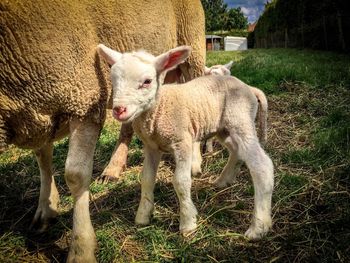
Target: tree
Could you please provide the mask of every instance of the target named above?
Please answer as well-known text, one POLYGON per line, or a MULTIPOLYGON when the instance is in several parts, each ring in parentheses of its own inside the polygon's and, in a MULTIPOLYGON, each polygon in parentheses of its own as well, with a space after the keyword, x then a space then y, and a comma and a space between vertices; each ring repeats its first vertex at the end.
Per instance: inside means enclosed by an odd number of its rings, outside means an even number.
POLYGON ((248 21, 242 12, 240 7, 236 8, 229 9, 225 3, 221 0, 201 0, 205 12, 206 20, 206 31, 211 32, 209 31, 225 30, 240 29, 244 29, 248 26, 248 21))
POLYGON ((240 7, 236 8, 229 9, 228 14, 228 18, 226 22, 225 28, 226 30, 239 29, 246 29, 248 25, 248 20, 244 15, 240 7))
POLYGON ((227 10, 227 4, 224 3, 223 0, 201 0, 205 12, 206 22, 206 30, 208 31, 223 30, 224 28, 224 24, 225 14, 227 10))

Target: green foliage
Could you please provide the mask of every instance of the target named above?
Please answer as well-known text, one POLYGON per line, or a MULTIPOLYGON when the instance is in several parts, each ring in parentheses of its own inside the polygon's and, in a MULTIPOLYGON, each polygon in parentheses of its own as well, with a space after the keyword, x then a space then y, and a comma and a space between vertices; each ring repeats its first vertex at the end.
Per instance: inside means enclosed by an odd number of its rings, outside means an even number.
POLYGON ((286 49, 270 49, 264 50, 254 49, 242 52, 209 52, 207 56, 208 66, 227 62, 233 59, 234 63, 231 69, 232 74, 249 84, 260 88, 270 94, 276 94, 288 90, 290 82, 294 85, 302 85, 302 83, 306 83, 311 86, 317 88, 332 87, 335 85, 350 87, 350 68, 349 61, 350 57, 342 54, 337 54, 330 52, 323 52, 306 50, 286 49))
POLYGON ((226 4, 221 0, 201 0, 205 12, 206 22, 206 31, 209 32, 220 30, 223 31, 223 30, 230 31, 236 29, 246 29, 248 24, 248 20, 244 15, 240 7, 236 8, 228 8, 226 4))
POLYGON ((317 49, 337 50, 350 51, 350 10, 346 0, 339 0, 335 1, 327 0, 275 0, 266 4, 264 12, 259 19, 254 31, 255 47, 305 47, 317 49))

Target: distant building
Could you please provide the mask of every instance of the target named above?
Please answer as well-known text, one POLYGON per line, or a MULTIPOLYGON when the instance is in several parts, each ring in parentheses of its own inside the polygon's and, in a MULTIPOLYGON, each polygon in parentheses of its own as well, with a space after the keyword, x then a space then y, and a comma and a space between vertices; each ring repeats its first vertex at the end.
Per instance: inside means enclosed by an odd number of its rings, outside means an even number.
POLYGON ((212 50, 220 50, 220 44, 222 37, 215 35, 206 35, 206 49, 207 51, 212 50))
POLYGON ((247 42, 247 38, 243 37, 239 37, 227 36, 224 39, 224 50, 226 51, 243 50, 247 50, 248 47, 247 42))
POLYGON ((250 23, 248 26, 247 31, 249 32, 253 32, 255 29, 255 25, 256 27, 257 22, 253 22, 255 23, 250 23))

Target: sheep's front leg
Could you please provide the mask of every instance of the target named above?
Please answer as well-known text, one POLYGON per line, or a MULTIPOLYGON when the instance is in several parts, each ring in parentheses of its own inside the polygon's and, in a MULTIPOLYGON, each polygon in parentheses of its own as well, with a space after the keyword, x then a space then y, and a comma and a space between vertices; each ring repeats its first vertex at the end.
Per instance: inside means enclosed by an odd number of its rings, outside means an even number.
POLYGON ((96 241, 94 231, 91 222, 89 210, 89 186, 92 174, 93 160, 93 156, 100 129, 100 125, 83 122, 75 121, 70 124, 70 135, 68 156, 67 157, 65 171, 65 178, 74 200, 73 222, 72 239, 68 256, 67 262, 96 262, 94 253, 96 246, 96 241))
POLYGON ((121 173, 126 166, 127 159, 128 147, 131 141, 133 135, 133 131, 131 123, 126 124, 122 124, 118 142, 114 150, 111 158, 107 166, 102 173, 97 179, 98 182, 105 183, 109 181, 117 181, 121 173))
POLYGON ((144 146, 144 152, 145 156, 143 170, 141 180, 141 198, 139 206, 137 212, 135 220, 135 224, 145 225, 149 224, 151 215, 154 209, 154 192, 155 178, 160 160, 162 154, 158 150, 154 150, 147 146, 144 146))
POLYGON ((37 227, 38 231, 41 232, 45 231, 47 229, 50 219, 51 219, 57 216, 57 210, 59 199, 59 195, 55 183, 53 176, 52 167, 53 145, 52 143, 48 143, 41 148, 35 151, 37 161, 40 171, 40 177, 41 181, 39 203, 34 217, 32 223, 31 227, 37 227))
POLYGON ((175 173, 173 179, 173 184, 179 200, 180 206, 180 232, 184 235, 190 233, 195 230, 197 226, 196 221, 197 211, 192 201, 191 196, 191 174, 192 152, 192 144, 190 143, 184 142, 177 145, 174 150, 174 154, 176 165, 175 173))

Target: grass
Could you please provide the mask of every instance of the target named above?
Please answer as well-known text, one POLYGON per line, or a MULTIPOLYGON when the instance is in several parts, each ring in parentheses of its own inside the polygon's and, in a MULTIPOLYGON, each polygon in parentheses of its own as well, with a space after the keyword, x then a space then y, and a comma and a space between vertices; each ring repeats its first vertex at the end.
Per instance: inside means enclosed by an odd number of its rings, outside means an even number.
MULTIPOLYGON (((90 187, 92 199, 90 209, 98 243, 97 257, 99 262, 349 262, 350 258, 350 115, 350 59, 348 55, 308 50, 270 49, 235 52, 210 52, 207 57, 208 65, 223 64, 231 60, 235 61, 231 73, 246 82, 262 89, 267 93, 269 102, 269 128, 266 149, 275 164, 275 188, 273 198, 273 230, 261 241, 249 242, 242 235, 249 225, 253 204, 253 187, 245 166, 232 186, 222 190, 213 189, 210 182, 221 172, 227 158, 227 152, 218 146, 216 156, 205 156, 203 164, 204 174, 199 178, 194 178, 192 196, 199 213, 197 234, 183 239, 178 232, 179 221, 178 204, 171 182, 174 165, 169 157, 161 162, 155 191, 156 207, 151 225, 146 227, 136 227, 133 222, 140 195, 139 177, 142 167, 142 144, 137 138, 133 138, 127 169, 119 182, 102 185, 92 183, 90 187)), ((65 139, 55 144, 54 168, 56 181, 61 195, 60 215, 46 234, 39 235, 27 230, 36 208, 39 191, 39 175, 35 159, 30 151, 13 148, 0 156, 0 262, 63 262, 67 253, 72 225, 72 200, 63 179, 64 165, 69 140, 65 139)), ((119 133, 119 125, 109 118, 102 132, 96 150, 93 177, 97 178, 109 160, 119 133)))

